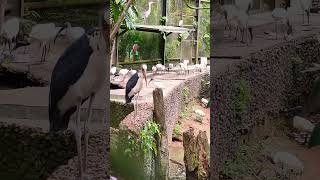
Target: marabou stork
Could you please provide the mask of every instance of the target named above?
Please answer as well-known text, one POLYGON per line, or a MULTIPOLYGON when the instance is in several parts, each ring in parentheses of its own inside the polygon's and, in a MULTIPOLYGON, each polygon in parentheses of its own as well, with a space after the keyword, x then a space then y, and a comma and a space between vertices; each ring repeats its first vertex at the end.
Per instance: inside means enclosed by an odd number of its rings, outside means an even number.
POLYGON ((4 23, 1 30, 0 31, 0 38, 1 36, 4 40, 4 46, 1 54, 3 54, 7 44, 8 44, 10 54, 11 54, 13 49, 12 48, 12 42, 15 42, 16 44, 17 39, 16 39, 19 32, 20 26, 20 22, 18 18, 11 18, 4 22, 4 23))
POLYGON ((135 117, 137 114, 137 108, 138 108, 137 104, 139 96, 139 94, 143 87, 143 80, 145 80, 146 86, 147 88, 147 84, 146 71, 143 67, 142 65, 139 73, 137 72, 132 76, 131 77, 128 81, 126 85, 125 98, 126 103, 130 103, 135 95, 136 96, 135 100, 136 102, 135 113, 135 117))
POLYGON ((98 57, 99 44, 105 40, 100 41, 100 37, 97 33, 104 33, 105 30, 103 26, 102 32, 98 32, 95 28, 89 30, 67 48, 58 60, 53 70, 51 80, 49 95, 49 112, 50 132, 62 131, 67 129, 71 115, 76 112, 76 122, 75 135, 77 147, 79 169, 79 176, 81 180, 86 176, 87 164, 88 140, 89 136, 88 125, 90 124, 92 113, 92 105, 96 94, 101 88, 105 82, 105 78, 108 74, 107 69, 107 60, 103 58, 98 57), (81 126, 80 122, 81 106, 89 98, 88 113, 88 118, 84 123, 84 129, 85 145, 84 154, 85 158, 82 163, 81 142, 81 126))

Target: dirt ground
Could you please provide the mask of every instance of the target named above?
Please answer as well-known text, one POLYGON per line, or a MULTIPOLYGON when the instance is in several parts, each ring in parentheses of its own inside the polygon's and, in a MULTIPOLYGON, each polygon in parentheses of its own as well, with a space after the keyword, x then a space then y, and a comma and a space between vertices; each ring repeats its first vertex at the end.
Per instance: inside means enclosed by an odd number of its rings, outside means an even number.
MULTIPOLYGON (((301 145, 295 140, 287 136, 293 132, 293 131, 282 123, 277 124, 273 123, 266 136, 266 131, 256 137, 250 138, 249 144, 241 145, 233 160, 229 160, 223 173, 223 179, 243 179, 250 180, 252 179, 263 180, 318 180, 320 176, 319 166, 320 158, 320 148, 310 149, 303 145, 301 145), (302 174, 300 174, 282 166, 277 164, 273 164, 271 160, 271 154, 282 151, 280 152, 287 152, 296 156, 304 164, 304 170, 302 174)), ((284 122, 284 120, 280 119, 276 122, 284 122)))
MULTIPOLYGON (((191 127, 195 128, 194 129, 195 135, 197 135, 199 131, 199 130, 206 131, 207 135, 208 141, 210 141, 210 110, 209 108, 205 108, 201 106, 201 102, 198 100, 194 100, 193 102, 189 103, 186 109, 186 111, 182 112, 177 122, 181 122, 180 128, 180 132, 181 134, 185 131, 186 131, 191 127), (196 120, 196 115, 195 117, 194 109, 198 109, 202 110, 205 114, 205 118, 204 116, 203 119, 202 123, 196 120)), ((170 157, 170 175, 172 179, 183 179, 182 177, 185 176, 184 162, 183 158, 184 158, 183 141, 171 141, 173 142, 169 145, 170 157), (174 177, 179 177, 181 178, 172 178, 174 177)))

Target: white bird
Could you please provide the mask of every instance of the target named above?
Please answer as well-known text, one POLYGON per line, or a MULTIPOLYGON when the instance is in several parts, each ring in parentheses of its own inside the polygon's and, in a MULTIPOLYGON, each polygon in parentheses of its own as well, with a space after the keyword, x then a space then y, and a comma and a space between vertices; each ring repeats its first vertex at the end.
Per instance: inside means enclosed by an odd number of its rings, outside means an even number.
POLYGON ((120 69, 119 74, 120 76, 124 76, 130 71, 127 69, 120 69))
MULTIPOLYGON (((290 26, 291 28, 290 22, 288 18, 288 13, 286 9, 282 8, 275 8, 272 12, 272 18, 273 18, 275 22, 275 26, 276 38, 277 40, 278 34, 278 22, 279 22, 283 25, 287 26, 289 30, 290 26)), ((284 38, 286 38, 286 34, 289 32, 286 33, 284 29, 284 38)))
POLYGON ((147 66, 148 65, 144 64, 143 63, 142 67, 147 73, 147 66))
POLYGON ((110 70, 110 74, 112 75, 116 75, 115 74, 117 70, 117 68, 116 67, 112 67, 110 70))
POLYGON ((199 71, 201 71, 201 67, 203 67, 199 64, 195 64, 195 68, 199 71))
POLYGON ((152 66, 152 71, 154 75, 157 71, 157 67, 156 66, 152 66))
POLYGON ((127 73, 129 73, 130 77, 134 75, 136 72, 137 74, 137 70, 131 70, 127 73))
POLYGON ((143 14, 142 19, 144 19, 144 23, 146 24, 146 19, 150 16, 152 8, 151 4, 152 5, 154 3, 156 3, 152 1, 148 3, 148 10, 146 10, 143 14))
MULTIPOLYGON (((249 30, 251 40, 250 40, 252 43, 253 36, 252 31, 252 27, 250 27, 249 22, 249 13, 251 9, 253 6, 253 0, 235 0, 235 5, 237 8, 238 9, 237 14, 237 20, 238 26, 236 32, 236 37, 237 35, 238 29, 240 30, 242 38, 241 42, 243 42, 244 34, 246 34, 246 39, 248 36, 248 32, 249 30)), ((248 40, 247 43, 248 45, 248 40)))
POLYGON ((221 7, 222 13, 223 15, 226 23, 225 28, 225 30, 229 29, 229 38, 231 35, 233 25, 236 29, 237 27, 237 25, 236 20, 239 9, 236 6, 232 5, 224 5, 221 7))
POLYGON ((204 67, 206 67, 208 63, 207 61, 208 61, 207 57, 200 57, 200 65, 204 67))
POLYGON ((251 27, 249 22, 250 18, 247 12, 239 10, 237 13, 236 19, 237 25, 236 35, 237 37, 237 33, 239 29, 241 33, 241 40, 240 42, 244 43, 244 37, 246 37, 247 46, 248 44, 248 31, 249 33, 250 39, 250 43, 252 42, 253 38, 252 27, 251 27))
POLYGON ((59 34, 63 31, 65 31, 65 35, 68 41, 71 43, 80 38, 85 32, 85 30, 81 27, 72 27, 70 22, 66 22, 64 27, 60 29, 60 30, 57 34, 55 38, 55 40, 56 40, 59 34))
POLYGON ((293 127, 298 130, 304 132, 312 133, 315 126, 314 124, 313 124, 309 121, 304 118, 297 116, 296 115, 293 119, 293 127))
POLYGON ((188 66, 189 62, 189 60, 184 60, 183 62, 186 67, 188 66))
POLYGON ((2 53, 2 55, 5 49, 7 44, 8 44, 9 48, 9 51, 11 55, 12 49, 12 43, 13 41, 16 42, 16 39, 19 32, 20 26, 20 22, 18 18, 11 18, 4 22, 2 28, 0 32, 0 38, 1 36, 4 40, 4 45, 2 53))
POLYGON ((253 0, 235 0, 235 5, 240 11, 244 11, 245 12, 249 15, 249 12, 252 7, 253 7, 253 0))
POLYGON ((46 57, 49 52, 50 48, 50 43, 55 37, 61 28, 56 28, 55 24, 53 23, 49 23, 45 24, 38 24, 32 27, 32 29, 29 35, 30 38, 33 39, 38 40, 40 43, 40 47, 42 51, 41 59, 40 61, 42 62, 46 60, 46 57))
POLYGON ((185 64, 183 63, 179 63, 180 69, 182 72, 186 73, 187 68, 185 64))
POLYGON ((165 66, 161 64, 156 64, 157 72, 159 71, 164 72, 165 68, 165 66))
POLYGON ((312 4, 312 0, 299 0, 299 3, 302 10, 302 15, 303 23, 304 25, 304 15, 306 12, 308 23, 309 26, 310 22, 310 9, 312 4))
POLYGON ((179 20, 178 26, 180 27, 183 26, 183 20, 179 20))

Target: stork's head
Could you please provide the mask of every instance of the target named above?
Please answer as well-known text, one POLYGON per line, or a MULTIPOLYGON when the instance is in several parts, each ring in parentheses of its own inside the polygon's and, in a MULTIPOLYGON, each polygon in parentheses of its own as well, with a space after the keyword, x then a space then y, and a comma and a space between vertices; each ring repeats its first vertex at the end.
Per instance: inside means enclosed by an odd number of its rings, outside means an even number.
POLYGON ((89 28, 88 30, 87 28, 85 35, 86 33, 87 38, 89 39, 90 45, 93 49, 99 51, 100 49, 101 43, 100 34, 101 36, 101 31, 96 28, 89 28))
POLYGON ((141 69, 143 77, 144 78, 146 83, 146 88, 148 86, 147 79, 146 70, 142 64, 141 69))
POLYGON ((67 28, 71 27, 71 23, 69 22, 65 22, 64 25, 65 28, 67 28))

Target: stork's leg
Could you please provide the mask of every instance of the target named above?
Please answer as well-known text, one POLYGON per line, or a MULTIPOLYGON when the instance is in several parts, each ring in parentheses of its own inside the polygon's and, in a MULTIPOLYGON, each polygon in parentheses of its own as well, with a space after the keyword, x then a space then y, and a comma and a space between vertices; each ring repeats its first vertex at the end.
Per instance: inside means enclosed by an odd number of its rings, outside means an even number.
POLYGON ((303 23, 304 25, 304 11, 302 15, 303 23))
POLYGON ((12 41, 9 41, 9 52, 11 56, 12 54, 11 48, 12 46, 12 41))
POLYGON ((88 172, 87 171, 87 162, 88 148, 89 132, 90 134, 89 130, 92 114, 92 106, 95 96, 96 95, 92 95, 90 98, 89 102, 88 111, 88 119, 85 121, 84 126, 84 132, 85 144, 84 155, 85 153, 84 157, 84 159, 85 157, 83 166, 84 170, 84 173, 88 172))
POLYGON ((82 157, 81 146, 81 124, 80 120, 81 116, 81 99, 78 103, 77 108, 77 114, 75 134, 77 148, 78 160, 79 179, 82 180, 83 174, 83 169, 81 157, 82 157))
POLYGON ((135 114, 135 118, 137 115, 138 106, 138 102, 139 94, 140 92, 139 91, 136 97, 136 103, 135 114))
POLYGON ((310 25, 310 10, 308 10, 307 15, 308 21, 308 25, 310 25))
POLYGON ((3 55, 6 47, 7 42, 6 38, 4 41, 4 45, 2 50, 1 57, 3 55))
POLYGON ((276 37, 276 41, 277 39, 277 21, 275 21, 275 27, 276 37))

